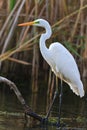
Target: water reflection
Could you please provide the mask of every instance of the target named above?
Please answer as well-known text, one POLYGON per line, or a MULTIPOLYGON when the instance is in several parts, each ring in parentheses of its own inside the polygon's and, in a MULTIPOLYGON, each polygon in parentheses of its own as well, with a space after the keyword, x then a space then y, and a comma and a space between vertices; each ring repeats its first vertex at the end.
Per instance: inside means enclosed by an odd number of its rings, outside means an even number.
MULTIPOLYGON (((34 130, 32 129, 41 130, 54 130, 57 128, 54 126, 43 127, 42 125, 36 125, 36 121, 29 118, 27 123, 25 120, 22 107, 20 103, 17 99, 13 92, 9 91, 11 90, 7 90, 5 91, 4 89, 0 91, 0 130, 20 130, 30 130, 28 129, 34 130)), ((62 129, 67 130, 72 129, 76 130, 77 128, 80 130, 86 130, 87 126, 87 102, 85 98, 81 99, 74 94, 72 92, 69 88, 67 92, 65 88, 64 91, 63 100, 62 107, 62 119, 67 125, 68 126, 62 129)), ((49 105, 49 99, 50 99, 46 94, 44 90, 41 91, 37 93, 32 93, 32 94, 28 92, 24 93, 23 96, 26 100, 29 105, 35 112, 41 115, 46 115, 47 109, 49 105)), ((58 98, 57 98, 54 104, 53 108, 51 112, 51 116, 53 117, 57 117, 58 113, 58 98)), ((22 92, 22 89, 21 90, 22 92)))

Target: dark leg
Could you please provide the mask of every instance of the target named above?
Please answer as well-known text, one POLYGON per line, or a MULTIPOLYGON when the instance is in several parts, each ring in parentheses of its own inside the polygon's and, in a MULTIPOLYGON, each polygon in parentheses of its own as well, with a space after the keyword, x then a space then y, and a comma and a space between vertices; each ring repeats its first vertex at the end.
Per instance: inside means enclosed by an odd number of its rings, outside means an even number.
POLYGON ((57 96, 58 92, 56 91, 55 91, 53 99, 47 113, 46 117, 42 119, 42 124, 46 124, 48 121, 48 120, 50 113, 51 110, 54 102, 57 96))
POLYGON ((53 99, 50 106, 46 116, 46 118, 47 120, 50 114, 51 109, 57 96, 58 95, 58 91, 55 91, 53 99))
POLYGON ((60 122, 61 114, 61 110, 62 98, 63 92, 63 88, 62 79, 61 81, 61 85, 60 88, 61 86, 60 90, 59 101, 59 112, 57 125, 60 126, 61 126, 60 122))
POLYGON ((50 113, 51 110, 55 100, 58 94, 58 80, 56 76, 56 88, 53 99, 50 106, 46 116, 43 120, 43 122, 47 122, 49 117, 50 113))
POLYGON ((50 106, 46 116, 46 118, 47 120, 50 114, 50 112, 54 103, 55 100, 58 94, 58 79, 56 75, 56 88, 53 99, 50 106))

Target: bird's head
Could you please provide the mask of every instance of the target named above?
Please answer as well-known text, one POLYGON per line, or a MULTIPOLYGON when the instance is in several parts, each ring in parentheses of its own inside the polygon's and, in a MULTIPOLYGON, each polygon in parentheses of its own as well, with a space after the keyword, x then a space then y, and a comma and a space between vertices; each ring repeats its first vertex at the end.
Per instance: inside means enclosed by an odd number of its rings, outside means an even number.
POLYGON ((46 20, 42 19, 37 19, 37 20, 29 22, 18 24, 18 26, 31 26, 32 25, 42 27, 46 27, 44 26, 48 24, 48 22, 46 20))

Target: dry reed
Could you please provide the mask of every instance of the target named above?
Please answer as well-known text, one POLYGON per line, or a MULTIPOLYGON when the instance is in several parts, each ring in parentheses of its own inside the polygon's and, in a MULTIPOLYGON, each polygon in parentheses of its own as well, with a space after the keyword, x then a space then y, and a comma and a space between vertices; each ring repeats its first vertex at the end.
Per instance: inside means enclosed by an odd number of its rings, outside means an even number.
MULTIPOLYGON (((65 1, 61 0, 50 0, 52 1, 47 0, 43 0, 39 1, 35 0, 22 0, 24 1, 18 0, 15 5, 13 9, 9 14, 10 15, 4 16, 3 13, 1 18, 2 18, 4 22, 1 21, 0 23, 2 27, 0 33, 0 43, 1 41, 0 48, 1 56, 0 54, 1 70, 2 74, 4 71, 4 69, 8 72, 11 65, 15 66, 15 70, 13 71, 17 71, 18 62, 19 63, 24 65, 28 65, 32 64, 33 65, 26 70, 30 69, 29 70, 28 73, 23 70, 22 69, 22 73, 26 73, 27 76, 32 76, 32 90, 34 91, 38 91, 38 76, 39 78, 43 72, 44 74, 44 80, 47 74, 47 72, 46 71, 49 71, 49 67, 48 67, 46 62, 44 61, 39 52, 38 44, 39 37, 42 32, 42 30, 40 30, 28 27, 21 28, 17 27, 17 23, 19 22, 19 23, 32 20, 32 19, 43 18, 47 19, 51 24, 52 26, 53 34, 50 40, 47 41, 47 45, 49 46, 52 40, 53 41, 58 41, 65 45, 67 44, 67 46, 73 54, 77 54, 76 58, 77 56, 80 60, 80 57, 78 57, 78 53, 82 58, 87 57, 87 43, 86 45, 87 37, 87 23, 86 25, 87 19, 86 13, 87 11, 87 1, 85 0, 75 1, 69 0, 65 1), (44 63, 47 67, 45 72, 44 69, 44 63), (41 69, 40 65, 41 66, 43 67, 41 69), (66 44, 63 43, 67 42, 66 43, 66 44)), ((4 7, 4 2, 1 7, 2 10, 4 7)), ((12 67, 9 71, 13 72, 12 67)), ((6 14, 7 10, 4 9, 6 14)), ((47 81, 50 80, 48 77, 47 81)))

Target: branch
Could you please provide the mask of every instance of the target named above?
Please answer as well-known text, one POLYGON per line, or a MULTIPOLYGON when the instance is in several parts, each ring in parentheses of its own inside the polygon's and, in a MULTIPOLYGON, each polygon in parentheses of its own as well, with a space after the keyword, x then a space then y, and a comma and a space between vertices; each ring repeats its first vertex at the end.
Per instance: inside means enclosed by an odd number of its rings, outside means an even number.
POLYGON ((24 109, 25 113, 26 114, 40 121, 42 121, 42 117, 41 117, 34 112, 32 110, 26 103, 23 97, 22 96, 22 95, 15 84, 11 81, 6 78, 5 78, 1 76, 0 77, 0 84, 2 82, 6 84, 12 89, 13 89, 14 93, 15 93, 18 99, 22 105, 24 109))

